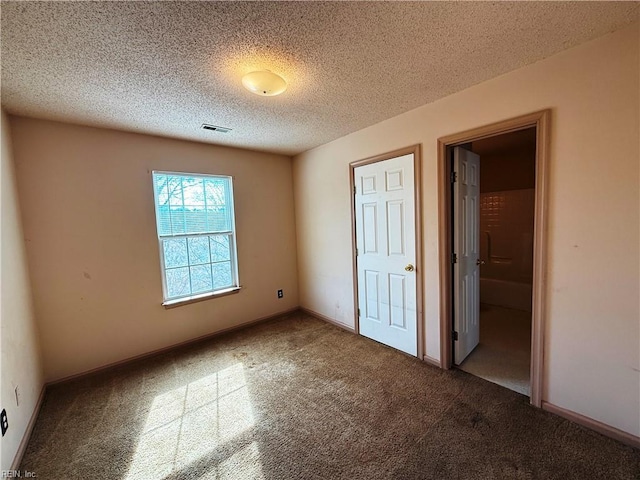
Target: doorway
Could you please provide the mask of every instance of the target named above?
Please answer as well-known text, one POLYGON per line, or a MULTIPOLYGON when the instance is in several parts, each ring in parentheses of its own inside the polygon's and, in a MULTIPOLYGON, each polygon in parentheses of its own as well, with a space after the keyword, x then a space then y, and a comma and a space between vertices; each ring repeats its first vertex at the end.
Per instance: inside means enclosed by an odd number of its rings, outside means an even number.
POLYGON ((462 370, 525 395, 530 396, 531 340, 531 317, 535 183, 536 132, 535 126, 522 130, 506 133, 450 148, 453 170, 459 174, 453 185, 452 214, 453 251, 459 256, 453 266, 454 296, 454 319, 453 364, 462 370), (469 255, 464 255, 469 246, 469 255))
MULTIPOLYGON (((546 196, 548 147, 550 111, 546 110, 439 139, 438 161, 439 175, 439 223, 441 314, 441 366, 446 369, 456 365, 473 369, 474 355, 482 357, 482 350, 490 356, 497 356, 491 345, 494 341, 501 342, 500 349, 517 338, 520 345, 525 344, 524 368, 529 370, 528 380, 525 372, 523 383, 532 405, 541 407, 543 360, 546 196), (467 185, 461 191, 455 183, 454 167, 472 170, 482 163, 479 155, 472 153, 474 149, 480 151, 490 143, 504 143, 517 137, 528 138, 536 146, 532 167, 533 189, 513 188, 513 182, 519 178, 515 171, 500 180, 500 173, 485 181, 485 191, 481 193, 481 169, 477 173, 477 186, 467 185), (529 204, 533 231, 522 233, 517 241, 523 244, 520 252, 515 254, 509 245, 514 241, 508 236, 500 239, 494 225, 487 228, 486 220, 497 212, 485 208, 485 224, 481 230, 481 202, 498 203, 508 201, 512 204, 517 203, 529 204), (526 288, 526 281, 509 282, 500 278, 491 278, 502 275, 511 280, 522 279, 529 275, 531 288, 526 288), (463 209, 467 215, 456 215, 455 202, 469 202, 466 206, 458 206, 458 213, 463 209), (519 324, 519 329, 509 335, 505 330, 519 324), (528 257, 521 251, 529 251, 528 257), (485 281, 481 281, 483 269, 485 281), (515 190, 529 190, 524 193, 515 190), (456 237, 461 231, 464 235, 456 237)), ((503 367, 509 361, 503 355, 499 355, 494 364, 503 367)), ((501 221, 506 222, 510 214, 501 211, 501 221)), ((506 384, 516 391, 515 384, 506 384)), ((498 163, 498 170, 506 168, 498 163)))
POLYGON ((352 228, 354 269, 356 332, 367 337, 413 356, 423 357, 422 313, 422 290, 420 190, 420 146, 413 146, 350 164, 352 191, 352 228))

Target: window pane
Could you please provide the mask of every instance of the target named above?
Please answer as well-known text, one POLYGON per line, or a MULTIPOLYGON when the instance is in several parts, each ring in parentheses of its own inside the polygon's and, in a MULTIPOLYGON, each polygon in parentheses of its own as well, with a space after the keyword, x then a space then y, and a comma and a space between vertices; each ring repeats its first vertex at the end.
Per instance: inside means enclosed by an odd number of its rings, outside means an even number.
POLYGON ((206 233, 210 231, 208 227, 207 218, 207 213, 203 210, 198 211, 196 209, 201 207, 194 207, 190 206, 186 208, 185 215, 186 227, 185 225, 186 233, 206 233))
POLYGON ((199 207, 200 211, 204 209, 204 192, 203 181, 201 178, 191 177, 183 177, 183 186, 184 204, 193 207, 199 207))
POLYGON ((232 224, 232 201, 229 197, 230 191, 230 178, 214 178, 183 175, 154 173, 154 187, 156 191, 156 212, 158 232, 160 236, 196 233, 213 233, 219 231, 230 231, 232 224))
POLYGON ((213 278, 213 285, 215 289, 234 286, 233 284, 231 268, 231 262, 224 262, 222 263, 216 263, 212 264, 213 278))
POLYGON ((211 232, 220 231, 231 231, 231 226, 229 213, 224 206, 207 206, 207 221, 211 232))
POLYGON ((167 205, 156 206, 157 218, 157 226, 159 235, 169 235, 172 233, 171 222, 171 218, 168 204, 167 205))
POLYGON ((154 175, 154 186, 156 193, 156 211, 158 231, 160 235, 166 235, 171 233, 171 225, 169 211, 169 201, 167 181, 167 175, 154 175))
POLYGON ((182 296, 186 296, 190 295, 189 268, 185 267, 185 268, 170 269, 165 271, 166 275, 167 293, 168 298, 172 298, 182 296))
POLYGON ((208 206, 222 206, 226 205, 226 189, 227 179, 220 178, 220 179, 209 178, 204 180, 205 190, 206 202, 208 206))
POLYGON ((192 289, 192 293, 195 294, 211 291, 213 287, 212 280, 210 264, 202 265, 191 267, 190 268, 192 289))
POLYGON ((178 176, 168 176, 168 190, 169 204, 173 206, 182 207, 183 203, 182 177, 178 176))
POLYGON ((230 254, 229 235, 210 235, 211 255, 211 261, 214 262, 227 261, 231 259, 230 254))
POLYGON ((189 265, 195 265, 207 263, 210 263, 209 243, 209 239, 206 235, 202 237, 192 237, 188 238, 189 254, 189 265))
POLYGON ((169 212, 171 219, 171 234, 182 234, 186 233, 185 222, 185 211, 184 207, 180 205, 181 206, 169 206, 170 210, 169 212))
POLYGON ((162 241, 164 253, 165 268, 171 268, 184 266, 188 265, 186 238, 180 238, 178 239, 166 239, 162 241))
POLYGON ((167 175, 154 175, 154 183, 156 191, 156 196, 158 205, 167 205, 168 203, 167 175))

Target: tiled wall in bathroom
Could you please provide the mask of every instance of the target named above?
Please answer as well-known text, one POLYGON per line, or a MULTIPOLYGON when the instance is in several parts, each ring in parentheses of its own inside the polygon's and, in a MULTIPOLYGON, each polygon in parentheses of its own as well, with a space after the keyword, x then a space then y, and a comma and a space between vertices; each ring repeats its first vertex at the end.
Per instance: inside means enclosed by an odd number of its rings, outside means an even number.
POLYGON ((481 269, 481 277, 523 283, 532 283, 533 239, 534 215, 534 189, 523 189, 482 193, 480 201, 480 245, 481 259, 485 262, 481 269))

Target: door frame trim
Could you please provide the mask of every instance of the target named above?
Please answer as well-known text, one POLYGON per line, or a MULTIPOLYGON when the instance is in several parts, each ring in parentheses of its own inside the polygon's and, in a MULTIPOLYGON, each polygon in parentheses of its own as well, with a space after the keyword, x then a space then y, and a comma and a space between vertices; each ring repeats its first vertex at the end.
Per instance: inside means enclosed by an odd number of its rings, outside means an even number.
POLYGON ((532 127, 536 127, 536 158, 534 236, 532 315, 531 372, 530 404, 541 408, 544 383, 544 346, 546 305, 547 228, 548 188, 550 145, 550 129, 551 109, 546 109, 439 138, 437 156, 438 178, 438 224, 440 298, 440 334, 441 368, 448 369, 452 368, 452 331, 453 327, 452 308, 452 277, 451 252, 452 226, 450 217, 451 205, 450 159, 446 156, 447 148, 483 139, 532 127))
POLYGON ((349 165, 351 212, 352 265, 354 300, 354 324, 356 333, 360 334, 358 310, 358 287, 356 245, 355 200, 355 168, 410 154, 414 156, 414 204, 416 255, 415 263, 416 285, 417 356, 422 361, 425 350, 425 341, 423 319, 423 278, 422 267, 423 263, 422 192, 421 154, 422 148, 421 143, 352 162, 349 165))

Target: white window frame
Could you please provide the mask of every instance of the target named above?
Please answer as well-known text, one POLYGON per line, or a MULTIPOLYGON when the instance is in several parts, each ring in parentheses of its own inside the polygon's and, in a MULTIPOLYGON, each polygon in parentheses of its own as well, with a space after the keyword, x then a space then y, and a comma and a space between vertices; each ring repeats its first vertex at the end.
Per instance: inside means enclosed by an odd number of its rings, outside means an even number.
MULTIPOLYGON (((214 297, 237 293, 240 289, 237 255, 235 209, 235 202, 232 176, 155 170, 152 173, 152 181, 154 200, 154 207, 162 281, 163 299, 162 305, 168 308, 180 305, 199 301, 214 297), (180 176, 194 178, 223 178, 228 180, 228 200, 230 207, 230 216, 231 230, 223 231, 210 231, 202 233, 198 233, 167 235, 160 235, 159 231, 158 202, 158 194, 155 183, 155 175, 180 176), (168 297, 167 281, 163 240, 186 238, 188 247, 188 238, 203 237, 208 237, 214 235, 228 235, 229 241, 230 258, 232 281, 232 286, 215 289, 193 295, 174 297, 168 297)), ((190 261, 187 249, 187 261, 190 261)), ((188 262, 187 268, 192 266, 188 262)))

